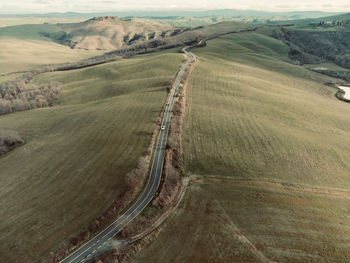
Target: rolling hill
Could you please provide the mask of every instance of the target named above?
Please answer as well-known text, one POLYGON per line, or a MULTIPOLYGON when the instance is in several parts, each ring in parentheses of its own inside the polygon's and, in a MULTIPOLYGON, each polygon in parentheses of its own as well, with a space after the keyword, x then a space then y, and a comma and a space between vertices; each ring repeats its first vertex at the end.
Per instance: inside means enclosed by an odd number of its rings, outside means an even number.
MULTIPOLYGON (((325 27, 323 23, 294 25, 274 25, 258 26, 244 23, 226 22, 194 28, 177 28, 140 19, 122 19, 110 16, 93 18, 83 22, 63 24, 23 25, 0 28, 0 73, 30 69, 43 65, 77 60, 110 51, 99 58, 130 51, 128 55, 177 46, 207 38, 205 47, 192 49, 198 60, 188 80, 186 94, 186 116, 184 122, 182 171, 192 180, 178 209, 162 228, 156 240, 130 260, 136 262, 342 262, 350 262, 350 207, 350 106, 334 97, 336 89, 324 83, 334 83, 340 80, 311 71, 300 65, 306 62, 303 58, 313 59, 312 63, 331 64, 333 69, 341 70, 346 64, 338 62, 337 57, 346 58, 350 48, 347 42, 348 29, 345 23, 325 27), (32 48, 21 50, 23 43, 32 48)), ((1 181, 0 192, 0 248, 2 259, 8 262, 34 262, 53 251, 85 229, 106 210, 126 186, 126 174, 136 166, 139 158, 146 151, 167 95, 166 88, 183 60, 177 49, 159 52, 79 69, 41 74, 36 76, 32 84, 40 86, 54 81, 61 89, 61 94, 53 107, 19 112, 0 116, 0 127, 17 132, 20 146, 0 158, 1 181)), ((11 79, 10 75, 0 76, 0 81, 11 79)))
POLYGON ((182 61, 182 55, 171 52, 146 55, 79 70, 41 74, 33 82, 37 84, 55 81, 63 90, 57 105, 49 108, 26 111, 0 116, 0 128, 17 132, 26 143, 22 146, 0 158, 1 182, 0 201, 0 248, 2 261, 11 262, 35 262, 79 234, 105 212, 123 190, 126 184, 126 174, 135 167, 139 159, 146 151, 150 143, 153 131, 166 98, 169 81, 176 73, 178 67, 182 61))
POLYGON ((101 52, 96 51, 78 50, 74 50, 68 47, 55 42, 48 38, 43 36, 43 31, 47 34, 58 32, 61 30, 57 25, 49 24, 34 24, 30 25, 21 25, 4 27, 0 28, 0 74, 5 74, 14 72, 31 70, 44 65, 78 61, 82 59, 101 54, 101 52))
POLYGON ((41 24, 30 24, 2 27, 0 29, 0 75, 14 72, 30 70, 50 64, 56 64, 68 62, 74 62, 91 57, 97 56, 109 51, 143 42, 149 40, 165 39, 183 32, 186 29, 177 29, 170 26, 144 20, 136 19, 121 19, 113 17, 96 18, 77 23, 41 24))
POLYGON ((130 45, 136 42, 146 40, 153 39, 164 38, 174 33, 173 27, 146 20, 132 18, 128 19, 121 19, 117 17, 95 17, 84 22, 72 24, 64 24, 60 26, 64 30, 63 36, 59 36, 56 40, 68 45, 72 48, 83 49, 94 49, 111 50, 120 48, 126 45, 130 45))
POLYGON ((348 262, 350 258, 349 240, 350 214, 348 203, 350 196, 349 160, 350 144, 350 106, 334 97, 336 90, 322 84, 335 80, 289 63, 289 47, 283 42, 270 37, 263 28, 254 33, 243 33, 224 36, 208 41, 206 47, 192 50, 199 60, 190 78, 188 88, 186 127, 184 138, 184 167, 193 180, 179 209, 164 227, 156 240, 136 256, 132 262, 341 262, 348 262))

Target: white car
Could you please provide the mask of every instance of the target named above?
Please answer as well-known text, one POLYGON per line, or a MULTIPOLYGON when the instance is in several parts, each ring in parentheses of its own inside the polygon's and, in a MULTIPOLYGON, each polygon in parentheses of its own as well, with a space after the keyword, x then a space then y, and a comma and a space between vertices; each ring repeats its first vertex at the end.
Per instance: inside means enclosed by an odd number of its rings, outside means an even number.
POLYGON ((165 126, 161 126, 161 130, 165 130, 165 126))

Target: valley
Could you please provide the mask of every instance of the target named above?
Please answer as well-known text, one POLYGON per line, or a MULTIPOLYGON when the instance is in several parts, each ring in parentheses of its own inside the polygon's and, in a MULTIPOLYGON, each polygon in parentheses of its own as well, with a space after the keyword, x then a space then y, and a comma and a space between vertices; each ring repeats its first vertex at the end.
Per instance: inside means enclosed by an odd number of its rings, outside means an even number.
POLYGON ((350 262, 349 232, 350 226, 350 123, 348 45, 349 14, 328 17, 298 20, 253 22, 245 18, 223 17, 216 24, 213 17, 137 17, 101 16, 44 20, 37 18, 36 23, 30 24, 24 19, 11 18, 0 27, 0 231, 0 254, 3 262, 86 262, 90 263, 141 262, 350 262), (152 222, 166 213, 170 214, 164 222, 151 230, 140 240, 133 242, 127 231, 119 232, 135 223, 133 236, 149 228, 152 222), (159 205, 163 193, 171 195, 168 205, 159 205), (179 205, 174 204, 181 194, 179 205))

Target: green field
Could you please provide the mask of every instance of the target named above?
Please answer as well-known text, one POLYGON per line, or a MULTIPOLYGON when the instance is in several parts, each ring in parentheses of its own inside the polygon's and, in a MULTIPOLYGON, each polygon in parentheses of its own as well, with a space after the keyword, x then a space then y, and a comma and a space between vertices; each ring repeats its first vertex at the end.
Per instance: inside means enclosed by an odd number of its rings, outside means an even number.
POLYGON ((234 35, 211 41, 207 47, 194 51, 200 58, 199 64, 191 77, 188 93, 190 97, 188 118, 186 122, 187 128, 185 150, 186 165, 190 173, 201 174, 217 174, 255 178, 267 178, 305 184, 331 186, 350 186, 349 169, 350 153, 350 106, 341 102, 334 97, 335 90, 322 84, 330 79, 297 66, 292 65, 281 60, 286 57, 286 48, 281 42, 259 34, 234 35))
POLYGON ((150 143, 153 130, 167 95, 166 87, 182 62, 182 55, 170 52, 142 56, 84 69, 66 72, 46 73, 37 77, 33 83, 58 82, 63 90, 58 105, 51 108, 33 110, 0 116, 0 129, 16 130, 27 143, 0 159, 1 180, 0 193, 0 218, 1 224, 0 251, 2 262, 35 262, 42 256, 54 250, 59 244, 80 232, 105 211, 122 190, 125 183, 125 174, 135 166, 139 157, 143 155, 150 143))
POLYGON ((136 262, 271 262, 346 262, 350 260, 349 234, 350 220, 349 200, 350 180, 350 105, 335 98, 336 90, 324 85, 332 79, 288 62, 288 47, 282 42, 259 33, 243 33, 225 36, 208 42, 206 47, 192 50, 200 59, 190 77, 187 92, 187 116, 185 121, 184 148, 185 170, 190 174, 201 175, 203 183, 194 183, 188 191, 180 209, 169 222, 156 241, 137 256, 136 262), (209 175, 221 177, 212 180, 209 175))

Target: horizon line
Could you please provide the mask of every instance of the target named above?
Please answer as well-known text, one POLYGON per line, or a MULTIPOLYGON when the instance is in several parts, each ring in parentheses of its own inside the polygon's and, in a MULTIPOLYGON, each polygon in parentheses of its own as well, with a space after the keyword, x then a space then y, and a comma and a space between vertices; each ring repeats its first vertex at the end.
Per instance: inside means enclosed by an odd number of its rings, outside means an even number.
POLYGON ((255 12, 261 12, 273 14, 274 13, 283 13, 304 12, 308 12, 331 13, 337 13, 341 14, 350 13, 350 9, 341 11, 336 10, 330 11, 314 9, 303 9, 279 10, 275 10, 271 11, 263 9, 259 9, 223 8, 211 8, 207 9, 199 8, 165 8, 143 9, 138 9, 134 8, 132 9, 111 10, 101 11, 81 11, 83 12, 77 11, 58 11, 34 12, 30 12, 26 13, 20 12, 19 13, 13 12, 0 13, 0 15, 34 15, 57 14, 66 14, 70 13, 81 14, 88 14, 111 13, 116 13, 121 12, 119 13, 132 12, 174 12, 178 11, 187 12, 194 12, 217 11, 237 11, 248 12, 246 11, 255 12))

